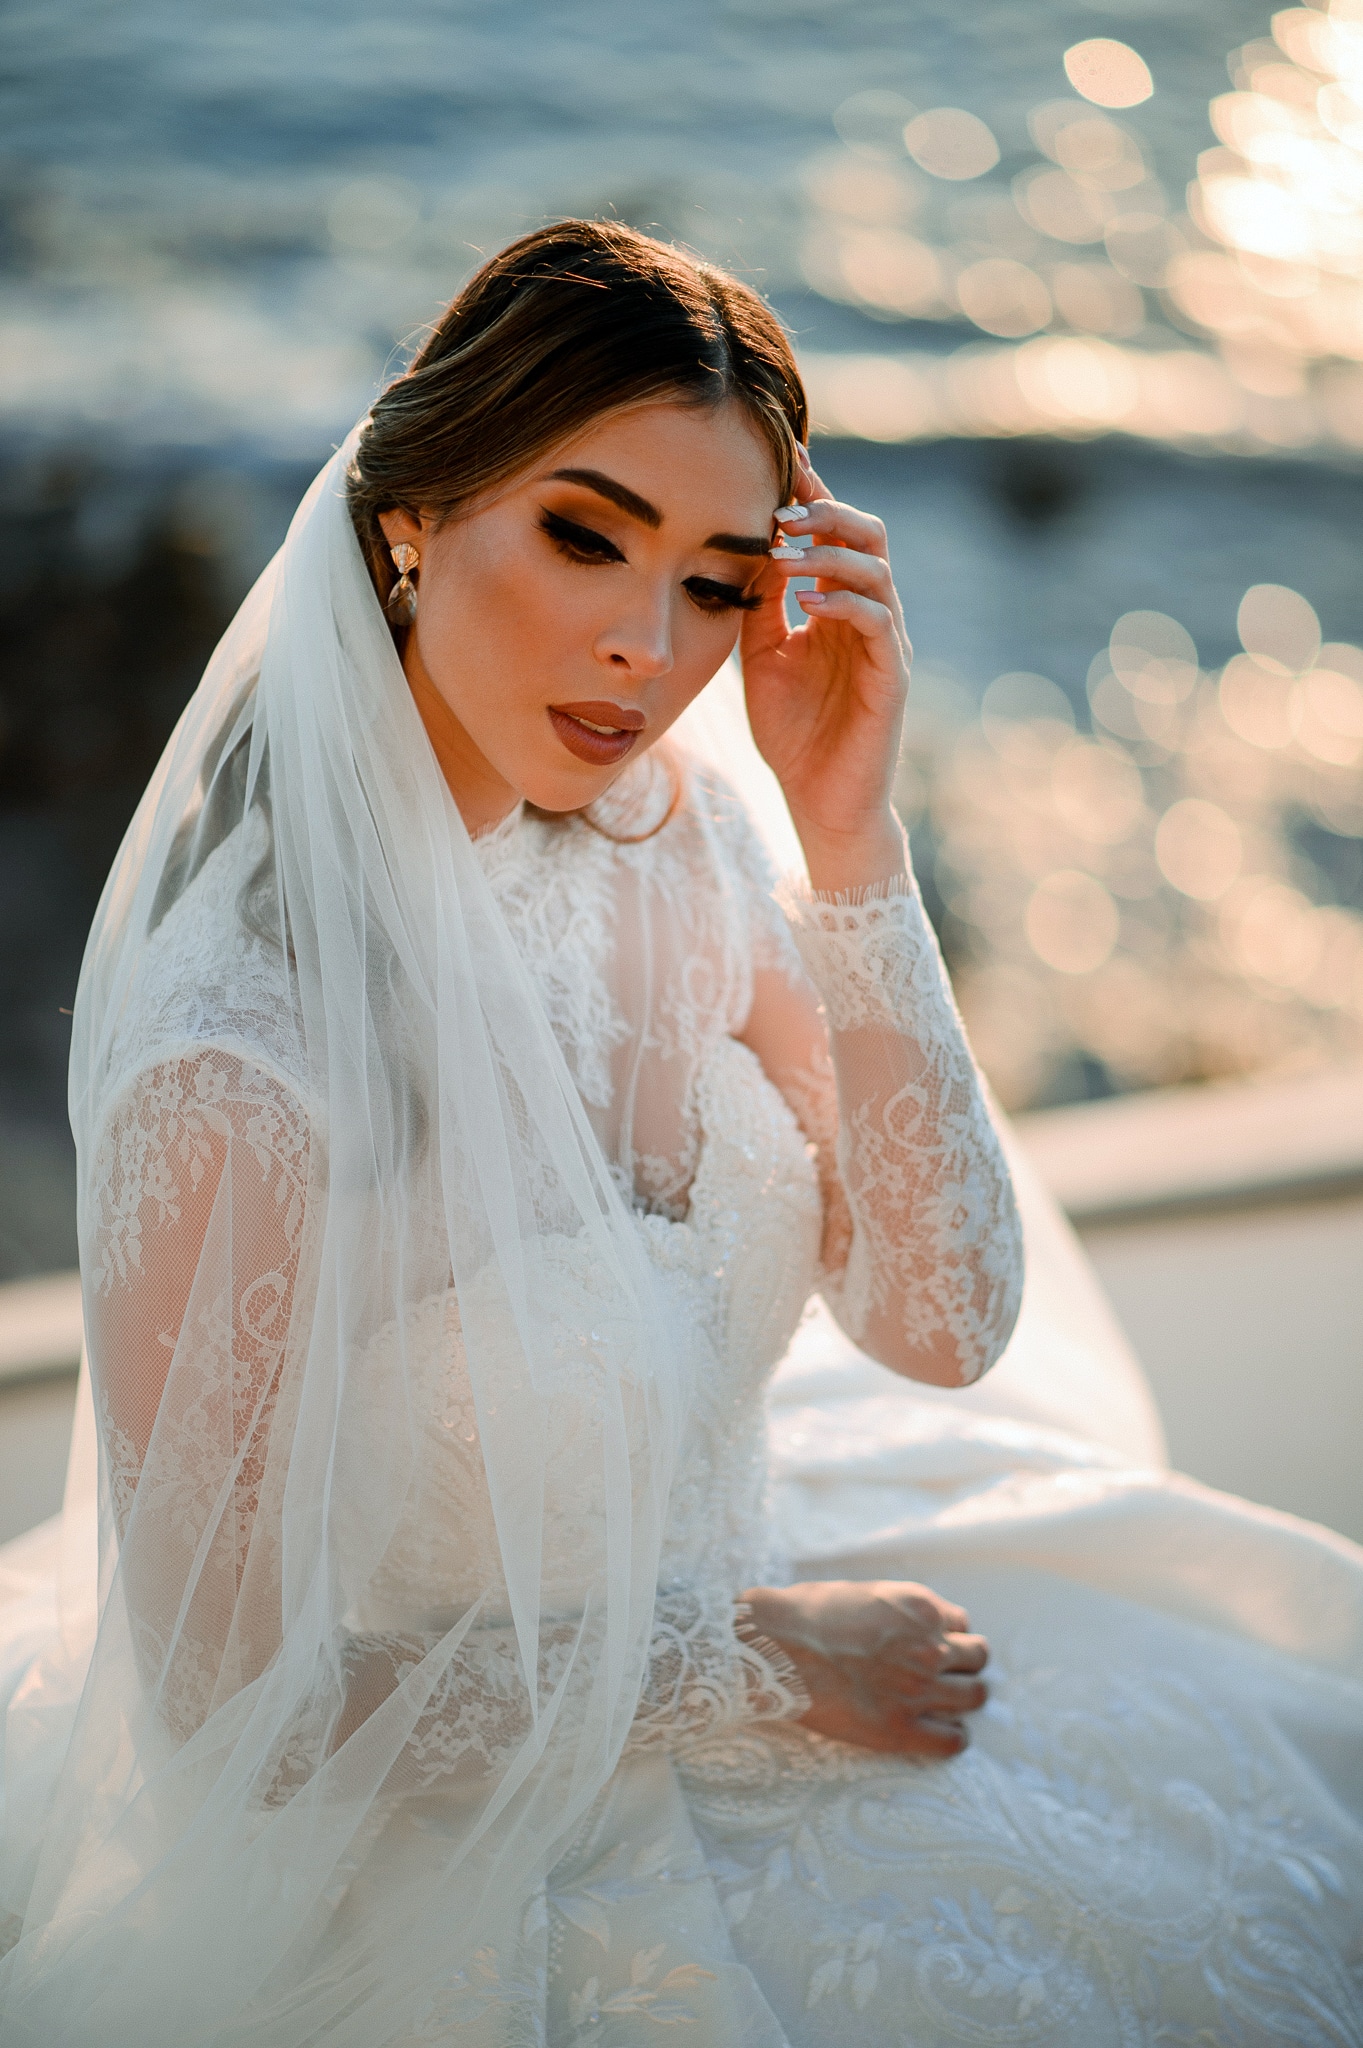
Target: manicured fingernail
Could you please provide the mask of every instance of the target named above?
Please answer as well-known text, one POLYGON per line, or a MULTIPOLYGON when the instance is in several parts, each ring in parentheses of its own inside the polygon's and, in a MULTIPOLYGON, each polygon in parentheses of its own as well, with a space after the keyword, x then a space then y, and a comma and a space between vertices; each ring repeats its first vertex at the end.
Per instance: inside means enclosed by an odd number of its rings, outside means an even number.
POLYGON ((769 551, 771 558, 778 562, 802 561, 804 551, 783 543, 773 547, 769 551))
POLYGON ((811 535, 787 535, 783 534, 777 544, 769 551, 779 559, 791 554, 803 555, 816 545, 815 537, 811 535))
POLYGON ((792 504, 778 508, 774 515, 775 520, 779 522, 792 522, 806 519, 809 515, 808 507, 798 504, 792 504))
POLYGON ((803 605, 823 605, 826 601, 826 594, 815 592, 802 591, 796 593, 797 601, 803 605))

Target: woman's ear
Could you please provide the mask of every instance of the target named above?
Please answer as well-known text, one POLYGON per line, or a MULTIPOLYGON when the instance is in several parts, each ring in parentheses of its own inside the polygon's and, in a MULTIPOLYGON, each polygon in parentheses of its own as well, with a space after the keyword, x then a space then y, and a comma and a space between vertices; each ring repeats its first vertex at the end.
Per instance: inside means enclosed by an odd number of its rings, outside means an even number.
POLYGON ((390 549, 402 543, 420 547, 426 536, 427 524, 424 518, 417 518, 403 508, 394 508, 378 513, 378 521, 390 549))

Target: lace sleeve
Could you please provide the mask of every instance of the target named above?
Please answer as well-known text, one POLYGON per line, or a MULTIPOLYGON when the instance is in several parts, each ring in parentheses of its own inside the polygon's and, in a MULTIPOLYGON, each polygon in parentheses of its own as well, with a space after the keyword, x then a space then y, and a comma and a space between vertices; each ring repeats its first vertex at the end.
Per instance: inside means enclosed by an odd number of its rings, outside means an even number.
MULTIPOLYGON (((277 1791, 285 1791, 317 1767, 319 1741, 332 1751, 370 1716, 415 1690, 421 1697, 406 1744, 402 1774, 407 1787, 425 1792, 438 1785, 467 1785, 504 1767, 531 1733, 517 1644, 510 1628, 474 1628, 434 1685, 422 1682, 426 1661, 444 1640, 433 1632, 373 1632, 348 1636, 343 1649, 344 1699, 339 1721, 324 1725, 320 1716, 313 1743, 303 1738, 276 1775, 277 1791)), ((712 1603, 691 1590, 660 1593, 643 1691, 625 1751, 680 1747, 734 1723, 795 1717, 808 1708, 808 1696, 785 1655, 753 1629, 745 1607, 730 1601, 712 1603)), ((550 1699, 562 1678, 578 1630, 567 1621, 541 1635, 538 1681, 540 1699, 550 1699)))
POLYGON ((100 1139, 92 1184, 97 1194, 83 1249, 92 1378, 120 1547, 120 1573, 143 1679, 165 1724, 180 1737, 192 1733, 222 1699, 263 1670, 279 1641, 278 1529, 264 1492, 296 1295, 310 1150, 308 1120, 294 1089, 273 1069, 214 1044, 154 1063, 123 1091, 100 1139))
POLYGON ((809 1707, 809 1697, 788 1658, 753 1628, 747 1607, 726 1598, 711 1601, 691 1589, 659 1593, 647 1677, 627 1748, 674 1747, 713 1733, 719 1727, 744 1721, 785 1719, 800 1715, 809 1707))
MULTIPOLYGON (((276 1073, 214 1045, 150 1066, 123 1095, 101 1143, 98 1208, 87 1245, 92 1359, 127 1604, 144 1684, 165 1726, 186 1741, 219 1705, 266 1668, 279 1641, 279 1503, 291 1424, 287 1372, 307 1211, 310 1124, 295 1091, 276 1073)), ((513 1631, 474 1624, 451 1656, 447 1637, 415 1631, 347 1633, 274 1764, 269 1799, 282 1800, 376 1712, 403 1722, 401 1780, 420 1789, 498 1768, 527 1738, 526 1692, 513 1631)), ((712 1605, 689 1591, 659 1594, 650 1662, 630 1746, 669 1744, 738 1718, 777 1717, 804 1709, 798 1682, 727 1601, 712 1605)), ((568 1666, 577 1628, 567 1622, 541 1639, 540 1699, 550 1698, 568 1666)))
POLYGON ((842 1244, 825 1249, 824 1295, 847 1333, 884 1363, 909 1375, 945 1384, 969 1384, 995 1363, 1011 1331, 1021 1299, 1023 1241, 1010 1180, 933 933, 911 877, 846 900, 790 891, 784 903, 804 965, 823 1002, 836 1091, 836 1168, 850 1223, 842 1244))

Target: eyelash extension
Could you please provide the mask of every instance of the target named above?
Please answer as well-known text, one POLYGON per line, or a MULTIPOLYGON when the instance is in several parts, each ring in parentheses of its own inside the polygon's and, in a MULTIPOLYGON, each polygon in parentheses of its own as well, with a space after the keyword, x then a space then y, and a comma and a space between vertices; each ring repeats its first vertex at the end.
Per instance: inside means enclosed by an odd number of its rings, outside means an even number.
MULTIPOLYGON (((625 557, 606 537, 546 508, 541 508, 540 528, 566 558, 582 565, 597 566, 625 561, 625 557)), ((753 610, 763 601, 759 595, 747 595, 736 587, 709 578, 689 578, 683 587, 701 610, 714 613, 732 609, 753 610)))
POLYGON ((707 579, 691 578, 682 586, 702 609, 713 611, 735 609, 747 611, 756 609, 763 601, 759 594, 746 594, 734 587, 707 579))
POLYGON ((623 562, 626 558, 606 537, 542 507, 540 522, 541 531, 571 560, 594 565, 623 562))

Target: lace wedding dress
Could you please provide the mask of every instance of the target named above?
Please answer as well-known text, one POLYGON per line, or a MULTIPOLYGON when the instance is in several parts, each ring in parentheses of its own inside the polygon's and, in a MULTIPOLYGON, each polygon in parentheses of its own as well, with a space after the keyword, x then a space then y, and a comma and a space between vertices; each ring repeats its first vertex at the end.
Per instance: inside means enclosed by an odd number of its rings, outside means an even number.
POLYGON ((210 663, 138 808, 96 914, 74 1009, 71 1095, 87 1346, 62 1520, 0 1553, 0 2039, 6 2048, 581 2048, 685 2037, 713 2048, 1032 2042, 1051 2048, 1363 2043, 1363 1560, 1350 1544, 1167 1475, 1149 1398, 1072 1240, 991 1119, 913 886, 846 903, 775 894, 763 847, 791 828, 748 734, 736 672, 712 682, 678 727, 681 808, 647 837, 649 754, 593 826, 518 813, 473 844, 434 759, 345 507, 355 435, 324 469, 210 663), (926 1578, 994 1642, 993 1697, 960 1761, 922 1768, 815 1738, 790 1672, 735 1604, 752 1585, 801 1577, 926 1578), (706 730, 729 690, 733 730, 706 730))
MULTIPOLYGON (((720 783, 694 772, 682 813, 639 845, 518 812, 474 846, 608 1158, 616 1166, 671 1313, 702 1361, 668 1505, 644 1690, 623 1757, 566 1851, 511 1925, 433 1983, 393 2039, 405 2042, 813 2044, 1341 2044, 1363 2042, 1363 1562, 1344 1541, 1168 1475, 1140 1380, 1115 1346, 1095 1359, 1032 1299, 1004 1361, 983 1385, 957 1394, 910 1384, 871 1362, 855 1338, 897 1363, 947 1357, 964 1385, 987 1367, 1015 1312, 1022 1272, 1009 1180, 917 894, 907 886, 836 904, 791 892, 779 910, 752 825, 720 783), (992 1697, 961 1760, 921 1767, 825 1741, 800 1728, 798 1686, 734 1608, 745 1586, 813 1577, 919 1577, 963 1604, 992 1641, 992 1697)), ((204 1228, 205 1194, 228 1179, 258 1267, 250 1412, 273 1373, 307 1228, 308 1085, 266 941, 245 930, 230 962, 208 944, 241 863, 231 838, 208 859, 153 934, 139 1014, 150 1047, 106 1132, 94 1297, 106 1359, 126 1333, 172 1315, 177 1238, 204 1228)), ((358 1700, 400 1686, 487 1577, 497 1544, 454 1292, 437 1289, 371 1340, 364 1382, 374 1413, 419 1389, 421 1453, 404 1509, 348 1622, 347 1667, 358 1700)), ((481 1623, 413 1726, 404 1796, 376 1809, 328 1891, 314 1934, 322 1977, 393 1891, 436 1869, 468 1779, 520 1740, 514 1631, 481 1623)), ((221 1661, 149 1588, 138 1621, 165 1660, 161 1712, 175 1739, 190 1742, 221 1690, 221 1661)), ((574 1613, 575 1565, 598 1500, 567 1429, 545 1541, 550 1604, 574 1613)), ((106 1371, 100 1414, 115 1515, 126 1522, 142 1478, 149 1429, 106 1371)), ((41 1538, 11 1552, 10 1670, 41 1631, 41 1538)), ((591 1265, 565 1239, 553 1279, 573 1317, 601 1314, 591 1265)), ((317 1766, 306 1729, 280 1761, 276 1801, 317 1766)), ((200 1411, 183 1413, 180 1482, 192 1490, 200 1411)), ((237 1483, 241 1517, 257 1510, 249 1441, 237 1483)), ((282 2024, 262 2041, 328 2038, 282 2024)))

